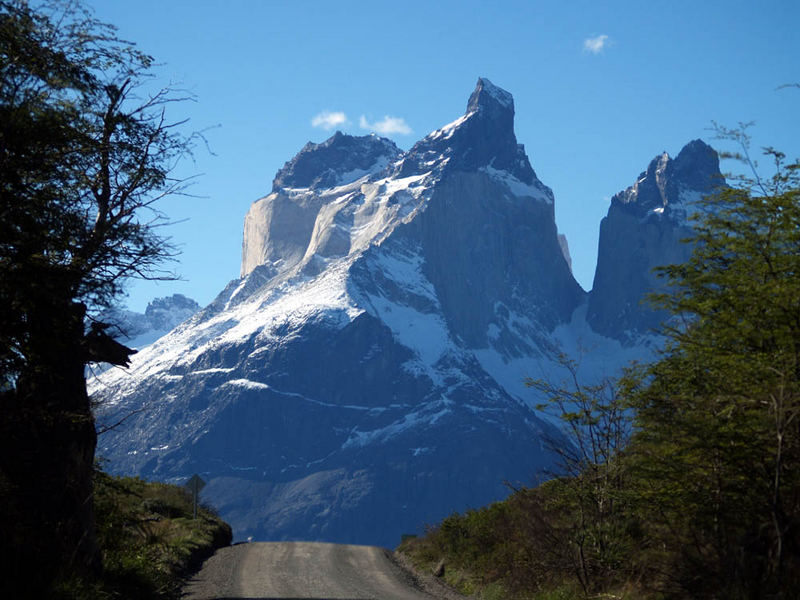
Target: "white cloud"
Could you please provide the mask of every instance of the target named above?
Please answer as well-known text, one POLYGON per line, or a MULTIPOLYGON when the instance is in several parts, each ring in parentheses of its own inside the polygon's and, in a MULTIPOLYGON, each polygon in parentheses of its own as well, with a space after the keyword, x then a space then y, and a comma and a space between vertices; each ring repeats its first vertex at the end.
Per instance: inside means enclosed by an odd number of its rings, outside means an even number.
POLYGON ((600 54, 611 42, 608 35, 603 34, 593 37, 591 37, 584 40, 583 45, 584 51, 594 54, 600 54))
POLYGON ((326 130, 330 130, 338 126, 347 124, 348 120, 344 112, 339 111, 335 112, 327 111, 323 111, 313 117, 311 121, 311 126, 321 128, 326 130))
POLYGON ((371 123, 362 114, 359 120, 359 125, 362 129, 374 131, 378 133, 386 135, 393 134, 402 134, 404 135, 412 133, 412 130, 403 118, 389 116, 385 116, 382 120, 371 123))

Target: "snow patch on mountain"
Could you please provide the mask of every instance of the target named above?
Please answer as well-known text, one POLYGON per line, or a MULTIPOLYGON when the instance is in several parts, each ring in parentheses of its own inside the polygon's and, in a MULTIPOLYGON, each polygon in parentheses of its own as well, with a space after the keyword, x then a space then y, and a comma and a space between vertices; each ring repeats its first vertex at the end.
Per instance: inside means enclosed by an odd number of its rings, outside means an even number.
POLYGON ((366 255, 364 267, 366 277, 371 284, 363 287, 358 297, 360 304, 368 308, 369 312, 388 326, 399 343, 413 351, 415 358, 405 366, 413 372, 426 374, 439 385, 443 380, 434 365, 448 352, 457 351, 441 310, 434 287, 423 272, 424 261, 420 248, 411 242, 393 242, 377 246, 366 255))
POLYGON ((273 181, 273 193, 284 189, 325 188, 341 186, 383 169, 400 155, 401 151, 391 140, 371 134, 366 136, 350 136, 337 131, 332 137, 319 144, 309 143, 277 173, 273 181))
MULTIPOLYGON (((340 328, 350 322, 363 311, 355 306, 348 295, 346 283, 346 272, 349 265, 344 261, 338 261, 316 278, 298 277, 296 281, 285 284, 277 289, 267 289, 236 306, 213 316, 200 315, 184 326, 179 327, 133 356, 130 370, 112 370, 102 374, 89 382, 89 392, 93 393, 116 387, 122 390, 134 390, 145 378, 162 375, 183 376, 192 373, 191 367, 202 355, 252 339, 257 343, 268 344, 280 343, 282 334, 297 329, 309 321, 323 321, 327 327, 340 328)), ((214 372, 209 369, 202 369, 207 373, 214 372)))
POLYGON ((429 134, 423 139, 430 141, 442 141, 450 139, 457 130, 461 126, 469 119, 475 115, 477 111, 469 111, 464 115, 429 134))
POLYGON ((374 243, 379 243, 397 224, 410 218, 423 202, 425 192, 432 184, 430 171, 402 178, 366 175, 347 185, 324 189, 283 189, 260 200, 252 205, 246 216, 243 249, 242 274, 248 275, 260 266, 269 266, 275 276, 290 277, 299 270, 318 271, 326 266, 325 260, 355 255, 374 243))
MULTIPOLYGON (((578 378, 582 385, 598 383, 618 375, 624 367, 634 361, 645 361, 662 345, 663 339, 655 335, 638 337, 641 343, 635 346, 625 346, 620 341, 595 333, 586 320, 587 305, 585 303, 576 308, 570 321, 559 325, 549 334, 544 352, 540 351, 528 356, 512 357, 492 347, 472 351, 483 369, 494 379, 499 382, 508 394, 533 409, 542 400, 524 383, 528 379, 543 379, 555 384, 571 385, 571 375, 565 365, 560 362, 559 354, 575 362, 578 378)), ((507 320, 512 323, 524 321, 524 317, 511 314, 507 320)), ((495 324, 494 339, 499 338, 499 330, 495 324)), ((530 344, 541 343, 536 340, 529 339, 530 344)))
POLYGON ((521 181, 512 174, 507 171, 495 169, 491 166, 481 168, 481 171, 485 172, 493 179, 506 186, 513 195, 519 197, 527 197, 532 198, 550 205, 554 204, 554 197, 552 191, 537 180, 532 184, 528 184, 521 181))
POLYGON ((445 400, 425 405, 423 409, 409 413, 381 428, 367 431, 352 430, 347 440, 342 445, 342 449, 361 448, 377 444, 385 443, 405 432, 412 431, 421 427, 429 427, 437 424, 440 419, 452 412, 449 407, 450 403, 445 400))
POLYGON ((383 171, 390 163, 390 156, 380 156, 369 168, 363 169, 353 169, 353 170, 338 174, 335 189, 352 183, 376 173, 383 171))

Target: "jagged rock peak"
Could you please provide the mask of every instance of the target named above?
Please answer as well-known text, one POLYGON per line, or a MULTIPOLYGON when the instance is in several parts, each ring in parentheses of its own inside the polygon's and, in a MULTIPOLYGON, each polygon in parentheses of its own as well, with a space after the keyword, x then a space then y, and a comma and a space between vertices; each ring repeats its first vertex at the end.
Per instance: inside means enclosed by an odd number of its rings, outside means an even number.
POLYGON ((181 294, 174 294, 171 296, 157 298, 148 303, 145 312, 145 316, 150 322, 153 329, 165 331, 171 329, 198 311, 200 307, 196 301, 181 294))
POLYGON ((479 78, 475 89, 472 93, 468 101, 466 113, 474 112, 480 110, 505 112, 510 111, 513 116, 514 110, 514 105, 513 96, 505 90, 496 86, 489 80, 485 78, 479 78))
POLYGON ((278 171, 273 182, 273 192, 288 188, 314 188, 333 187, 349 183, 366 175, 382 170, 391 162, 403 153, 391 140, 371 134, 364 136, 353 136, 337 131, 333 136, 321 143, 308 142, 295 157, 289 161, 278 171))
POLYGON ((709 191, 723 183, 723 177, 719 168, 719 156, 713 148, 700 139, 696 139, 685 145, 674 160, 672 165, 676 178, 680 179, 683 184, 694 189, 709 191))
POLYGON ((160 311, 178 309, 186 309, 196 311, 200 308, 196 301, 181 294, 176 293, 170 296, 156 298, 149 302, 145 311, 146 315, 151 316, 156 314, 160 311))
POLYGON ((612 207, 620 207, 642 216, 649 213, 668 216, 673 213, 683 218, 685 211, 675 211, 685 205, 695 201, 699 195, 704 195, 725 182, 719 168, 719 158, 716 151, 700 139, 696 139, 685 145, 676 158, 672 158, 665 152, 653 158, 645 171, 640 174, 635 183, 612 198, 612 207))
POLYGON ((113 325, 108 331, 111 336, 132 348, 141 348, 151 343, 199 311, 200 307, 196 301, 181 294, 174 294, 170 296, 156 298, 149 302, 144 313, 135 312, 120 307, 110 308, 99 315, 99 321, 113 325))
POLYGON ((450 171, 475 171, 483 169, 494 173, 499 171, 507 173, 520 182, 538 187, 543 195, 552 196, 552 192, 538 180, 530 164, 523 145, 517 143, 514 131, 514 103, 512 95, 484 78, 479 78, 476 86, 469 98, 465 115, 453 122, 431 133, 413 147, 406 156, 401 169, 401 176, 420 174, 440 165, 450 171))

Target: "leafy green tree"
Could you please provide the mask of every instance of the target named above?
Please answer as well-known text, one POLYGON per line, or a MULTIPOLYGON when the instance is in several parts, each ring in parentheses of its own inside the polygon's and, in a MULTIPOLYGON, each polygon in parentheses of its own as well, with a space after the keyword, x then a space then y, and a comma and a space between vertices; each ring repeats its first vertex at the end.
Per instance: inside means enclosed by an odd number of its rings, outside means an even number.
MULTIPOLYGON (((661 359, 646 369, 629 389, 636 411, 636 432, 632 445, 640 505, 649 523, 654 541, 648 560, 661 564, 662 587, 678 596, 744 598, 783 597, 800 585, 800 365, 800 184, 798 162, 787 164, 785 155, 770 148, 764 151, 773 161, 776 173, 767 180, 755 175, 706 199, 695 223, 694 251, 688 262, 660 269, 670 284, 670 291, 654 299, 673 316, 664 329, 670 341, 661 359)), ((740 144, 740 152, 733 155, 754 168, 745 128, 719 131, 740 144)))
POLYGON ((0 2, 0 307, 0 498, 2 502, 4 543, 15 550, 2 555, 15 558, 20 569, 35 561, 45 575, 57 569, 97 569, 99 560, 93 532, 91 478, 96 435, 84 378, 85 364, 96 359, 125 364, 130 351, 112 342, 90 318, 119 295, 127 277, 172 278, 158 266, 175 253, 158 227, 166 221, 153 204, 167 195, 181 192, 187 183, 170 176, 175 163, 190 152, 195 138, 181 134, 181 124, 167 121, 165 106, 181 98, 171 89, 150 90, 153 59, 117 37, 113 27, 96 21, 78 2, 64 1, 31 7, 25 0, 4 0, 0 2))

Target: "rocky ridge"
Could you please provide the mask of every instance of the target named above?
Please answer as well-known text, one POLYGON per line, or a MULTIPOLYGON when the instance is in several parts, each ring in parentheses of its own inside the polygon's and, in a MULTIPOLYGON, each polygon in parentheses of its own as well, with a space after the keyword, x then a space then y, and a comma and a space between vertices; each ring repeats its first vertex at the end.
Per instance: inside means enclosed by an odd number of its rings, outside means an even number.
POLYGON ((144 313, 140 313, 121 308, 110 309, 99 316, 99 320, 110 324, 109 334, 122 343, 134 349, 139 349, 150 344, 199 311, 200 307, 196 301, 181 294, 174 294, 170 296, 156 298, 149 302, 144 313))

